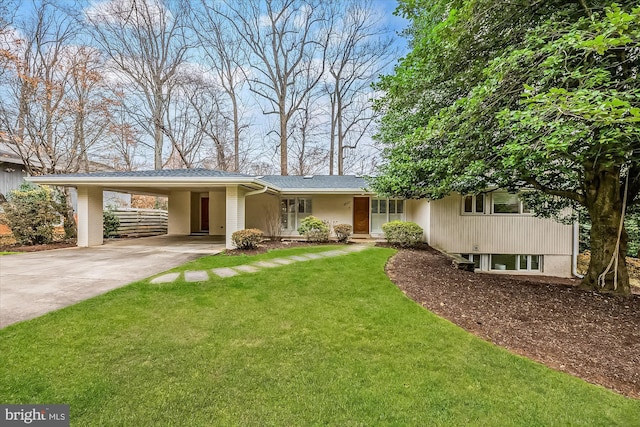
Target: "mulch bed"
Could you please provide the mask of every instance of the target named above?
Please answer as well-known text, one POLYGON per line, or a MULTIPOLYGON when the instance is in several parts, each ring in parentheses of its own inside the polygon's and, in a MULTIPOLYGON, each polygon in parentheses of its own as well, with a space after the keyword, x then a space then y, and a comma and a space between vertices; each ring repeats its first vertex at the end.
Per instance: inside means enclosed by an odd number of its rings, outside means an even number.
POLYGON ((65 248, 72 247, 76 246, 76 240, 66 240, 64 241, 60 241, 47 244, 35 245, 0 245, 0 252, 34 252, 48 250, 65 248))
POLYGON ((553 369, 566 372, 633 398, 640 398, 640 294, 627 298, 598 294, 577 288, 578 280, 465 272, 454 268, 450 260, 435 250, 428 248, 420 250, 400 250, 386 265, 387 274, 404 293, 424 307, 482 338, 516 353, 544 364, 553 369))

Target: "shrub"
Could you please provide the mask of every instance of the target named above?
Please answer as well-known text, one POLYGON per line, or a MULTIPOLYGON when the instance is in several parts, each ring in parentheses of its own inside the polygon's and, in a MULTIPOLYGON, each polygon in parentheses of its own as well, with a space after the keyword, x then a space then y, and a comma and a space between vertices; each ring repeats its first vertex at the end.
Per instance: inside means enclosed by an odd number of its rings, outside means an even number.
POLYGON ((336 235, 338 242, 342 242, 344 243, 348 242, 349 239, 352 234, 352 230, 353 230, 352 226, 349 224, 336 224, 334 227, 334 231, 336 235))
POLYGON ((402 247, 409 247, 414 246, 422 240, 423 230, 420 226, 412 222, 392 221, 382 225, 382 228, 385 235, 385 239, 390 243, 398 245, 402 247))
POLYGON ((3 207, 5 212, 4 222, 9 226, 18 244, 31 245, 51 243, 54 239, 54 227, 61 222, 61 214, 63 210, 63 205, 55 199, 54 194, 50 188, 24 183, 20 188, 9 192, 8 201, 3 207))
POLYGON ((232 241, 235 246, 240 249, 255 249, 260 241, 262 240, 263 234, 262 230, 256 229, 244 229, 232 233, 232 241))
POLYGON ((120 224, 120 221, 113 211, 109 210, 105 210, 103 213, 103 236, 106 238, 117 235, 120 224))
POLYGON ((314 242, 325 242, 329 240, 329 233, 330 231, 327 223, 313 216, 308 216, 302 220, 298 229, 299 234, 304 236, 307 241, 314 242))

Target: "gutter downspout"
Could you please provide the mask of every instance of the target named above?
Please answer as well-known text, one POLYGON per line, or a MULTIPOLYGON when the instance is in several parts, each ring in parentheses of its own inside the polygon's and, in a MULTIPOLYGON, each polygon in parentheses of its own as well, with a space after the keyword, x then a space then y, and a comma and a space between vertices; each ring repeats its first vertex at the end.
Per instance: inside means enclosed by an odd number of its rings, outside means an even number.
POLYGON ((579 251, 579 222, 575 221, 573 225, 573 237, 572 260, 572 275, 581 279, 585 276, 580 274, 577 271, 577 258, 579 251))
POLYGON ((251 196, 264 193, 270 188, 267 186, 263 186, 265 187, 259 190, 255 190, 247 193, 245 193, 245 197, 251 196))

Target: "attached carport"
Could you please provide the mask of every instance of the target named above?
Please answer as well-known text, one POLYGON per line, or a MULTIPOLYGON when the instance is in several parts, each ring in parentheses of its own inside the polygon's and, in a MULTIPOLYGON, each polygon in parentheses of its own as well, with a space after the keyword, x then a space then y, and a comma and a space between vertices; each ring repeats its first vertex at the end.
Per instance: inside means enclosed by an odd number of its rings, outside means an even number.
POLYGON ((211 236, 224 236, 226 247, 232 248, 231 236, 234 232, 245 228, 245 201, 247 197, 264 193, 277 194, 278 189, 258 177, 242 174, 203 169, 114 172, 100 172, 80 174, 52 175, 26 178, 34 183, 57 186, 76 187, 78 195, 77 211, 78 225, 78 246, 83 247, 103 245, 103 192, 106 190, 126 193, 156 195, 168 197, 168 235, 183 236, 189 235, 201 228, 203 214, 208 216, 206 223, 210 225, 224 223, 224 231, 218 226, 210 226, 208 231, 211 236), (198 203, 205 198, 209 204, 205 208, 198 203))

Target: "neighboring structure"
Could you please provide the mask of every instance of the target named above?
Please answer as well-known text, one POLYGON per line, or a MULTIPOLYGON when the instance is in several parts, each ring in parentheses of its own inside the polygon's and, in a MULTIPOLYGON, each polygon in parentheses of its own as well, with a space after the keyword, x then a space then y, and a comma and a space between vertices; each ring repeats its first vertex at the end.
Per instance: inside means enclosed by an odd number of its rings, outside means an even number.
POLYGON ((5 202, 9 192, 20 187, 27 175, 22 160, 12 152, 8 150, 0 143, 0 203, 5 202))
MULTIPOLYGON (((19 188, 25 180, 28 175, 23 161, 17 153, 12 149, 10 144, 6 142, 0 141, 0 203, 6 201, 8 195, 11 191, 19 188)), ((105 208, 127 208, 131 206, 131 195, 126 193, 109 192, 105 192, 103 200, 105 208)), ((105 165, 91 161, 91 169, 98 171, 109 171, 113 169, 105 165)), ((72 203, 75 209, 77 199, 75 191, 71 191, 71 195, 72 203)))
MULTIPOLYGON (((22 162, 18 156, 8 150, 0 142, 0 213, 3 212, 2 205, 7 199, 9 192, 20 187, 27 175, 22 162)), ((15 241, 10 228, 4 224, 0 224, 0 244, 12 243, 15 241)))
POLYGON ((232 247, 231 233, 244 228, 259 228, 267 233, 276 226, 283 237, 299 236, 296 230, 303 217, 313 215, 332 224, 342 223, 353 224, 355 237, 382 237, 382 224, 394 220, 414 221, 423 227, 427 244, 447 252, 460 254, 475 262, 477 269, 515 273, 554 275, 569 277, 572 272, 572 261, 577 253, 574 243, 578 239, 573 227, 534 217, 515 195, 496 190, 476 196, 451 195, 441 200, 405 200, 381 198, 367 189, 364 178, 352 176, 257 176, 201 169, 127 172, 103 172, 84 174, 56 175, 27 178, 34 183, 77 187, 78 191, 78 246, 102 245, 102 211, 104 190, 168 196, 168 234, 183 235, 203 232, 225 239, 227 247, 232 247))

